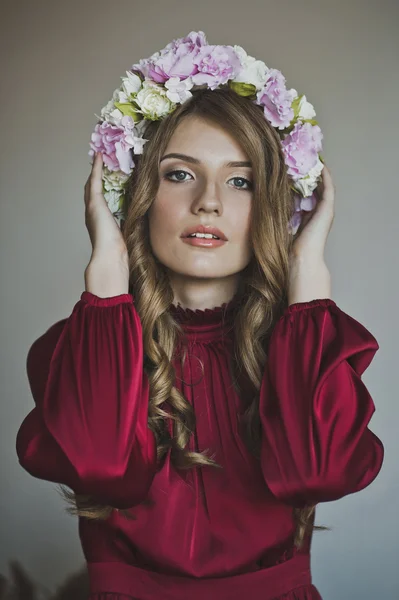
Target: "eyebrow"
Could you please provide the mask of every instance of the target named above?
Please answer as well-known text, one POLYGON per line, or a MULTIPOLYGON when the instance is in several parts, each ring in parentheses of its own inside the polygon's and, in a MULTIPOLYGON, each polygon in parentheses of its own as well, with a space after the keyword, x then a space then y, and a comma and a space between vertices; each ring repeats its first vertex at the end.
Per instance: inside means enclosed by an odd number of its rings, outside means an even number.
MULTIPOLYGON (((161 162, 166 159, 171 158, 175 158, 183 160, 190 163, 199 165, 201 162, 200 160, 185 154, 177 153, 170 153, 163 156, 160 161, 161 162)), ((247 161, 232 161, 225 164, 224 166, 229 167, 247 167, 252 168, 251 162, 247 161)))

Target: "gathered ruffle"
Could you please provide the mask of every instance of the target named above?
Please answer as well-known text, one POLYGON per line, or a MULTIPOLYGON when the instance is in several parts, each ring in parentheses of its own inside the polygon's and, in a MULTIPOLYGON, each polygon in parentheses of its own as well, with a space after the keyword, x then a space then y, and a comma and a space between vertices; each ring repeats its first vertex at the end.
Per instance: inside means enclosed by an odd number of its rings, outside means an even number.
MULTIPOLYGON (((322 600, 322 597, 316 587, 312 584, 310 585, 304 585, 290 591, 286 594, 274 599, 277 600, 322 600)), ((143 600, 138 597, 129 596, 122 594, 103 592, 105 593, 94 593, 89 595, 88 600, 143 600)))

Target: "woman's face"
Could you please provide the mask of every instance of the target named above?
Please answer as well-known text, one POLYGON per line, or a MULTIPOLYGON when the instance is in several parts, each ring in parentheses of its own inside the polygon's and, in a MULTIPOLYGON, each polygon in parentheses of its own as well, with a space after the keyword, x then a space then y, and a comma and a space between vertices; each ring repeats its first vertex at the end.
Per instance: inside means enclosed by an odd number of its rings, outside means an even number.
POLYGON ((170 280, 175 296, 175 302, 179 301, 184 306, 198 308, 218 305, 230 299, 237 289, 239 274, 248 264, 252 255, 249 233, 250 214, 252 201, 252 171, 249 165, 228 165, 232 162, 248 162, 248 158, 233 137, 220 127, 197 117, 187 117, 179 125, 172 137, 159 164, 160 183, 156 197, 149 211, 149 228, 152 251, 159 261, 168 269, 170 280), (200 225, 209 225, 222 231, 227 239, 222 245, 213 247, 195 246, 184 242, 181 236, 186 229, 200 225), (186 157, 173 157, 174 152, 186 157))

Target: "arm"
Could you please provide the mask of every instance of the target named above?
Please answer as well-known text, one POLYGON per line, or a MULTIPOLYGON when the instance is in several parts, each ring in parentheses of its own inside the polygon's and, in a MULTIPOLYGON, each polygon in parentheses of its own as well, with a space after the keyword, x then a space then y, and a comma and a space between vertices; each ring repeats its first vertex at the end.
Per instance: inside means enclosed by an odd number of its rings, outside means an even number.
POLYGON ((23 422, 17 434, 17 452, 21 465, 35 477, 68 485, 76 493, 93 495, 101 502, 120 508, 128 508, 144 500, 156 470, 156 446, 154 437, 147 425, 149 389, 148 381, 143 369, 143 356, 141 323, 129 293, 103 299, 85 290, 69 318, 55 324, 31 346, 27 359, 27 370, 30 387, 36 405, 23 422))
POLYGON ((270 339, 268 360, 260 392, 260 415, 262 427, 261 465, 265 480, 274 495, 284 501, 296 507, 334 500, 367 487, 378 475, 383 462, 384 448, 378 437, 367 428, 375 408, 373 401, 361 378, 379 347, 377 341, 365 327, 339 309, 329 297, 290 305, 277 323, 270 339))

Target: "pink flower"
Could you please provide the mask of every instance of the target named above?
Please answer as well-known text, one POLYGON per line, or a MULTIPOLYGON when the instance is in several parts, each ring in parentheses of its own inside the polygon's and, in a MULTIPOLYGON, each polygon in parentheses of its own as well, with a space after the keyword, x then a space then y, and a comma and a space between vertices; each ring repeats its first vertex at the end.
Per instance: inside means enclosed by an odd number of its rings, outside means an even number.
POLYGON ((263 106, 265 116, 271 124, 279 129, 284 129, 288 127, 294 116, 294 112, 291 106, 293 100, 297 95, 295 90, 287 90, 285 84, 286 79, 280 71, 276 69, 270 69, 265 85, 257 94, 257 99, 256 103, 263 106))
POLYGON ((232 79, 237 75, 241 68, 240 59, 232 47, 220 45, 210 45, 202 47, 194 59, 194 63, 198 66, 198 73, 192 76, 192 80, 194 84, 199 86, 205 84, 213 90, 220 85, 227 83, 228 80, 232 79))
POLYGON ((313 210, 316 206, 317 202, 317 197, 315 193, 314 192, 309 196, 304 198, 300 198, 299 207, 300 210, 308 212, 313 210))
POLYGON ((297 194, 294 195, 294 211, 291 217, 288 227, 289 231, 294 235, 298 230, 301 224, 304 212, 309 212, 315 209, 317 204, 317 197, 313 192, 312 195, 308 197, 304 198, 301 195, 297 194))
POLYGON ((130 150, 132 146, 126 140, 125 130, 118 127, 105 121, 100 124, 97 124, 91 136, 91 140, 90 144, 91 150, 88 155, 93 156, 95 152, 101 152, 104 163, 110 171, 116 171, 120 170, 129 175, 134 165, 130 150))
POLYGON ((163 83, 172 77, 177 77, 182 80, 183 80, 197 72, 197 68, 193 61, 194 57, 198 53, 198 49, 194 48, 190 53, 188 44, 182 44, 174 50, 171 50, 166 54, 157 59, 154 63, 150 63, 148 70, 148 77, 158 83, 163 83))
POLYGON ((319 126, 298 121, 291 132, 281 141, 286 163, 288 167, 288 173, 295 180, 300 179, 308 174, 310 170, 316 166, 319 159, 318 154, 322 149, 321 143, 323 135, 319 126))
MULTIPOLYGON (((152 60, 148 58, 146 59, 140 59, 138 63, 133 64, 130 69, 130 71, 140 76, 141 74, 143 78, 148 78, 148 70, 152 60)), ((157 56, 159 56, 159 52, 155 54, 157 54, 157 56)))
POLYGON ((181 80, 185 79, 198 71, 197 67, 192 60, 198 53, 200 49, 206 42, 205 34, 202 32, 192 32, 186 37, 174 40, 170 43, 155 57, 149 60, 148 64, 141 66, 141 71, 149 78, 158 83, 164 83, 170 78, 177 77, 181 80))
POLYGON ((199 47, 207 45, 206 37, 204 32, 200 31, 196 32, 192 31, 186 37, 176 39, 171 42, 161 51, 161 55, 162 55, 171 49, 175 50, 179 45, 184 44, 191 44, 191 50, 195 47, 199 47))
POLYGON ((298 230, 302 221, 302 213, 299 211, 295 211, 292 215, 288 225, 288 229, 291 234, 294 235, 298 230))

